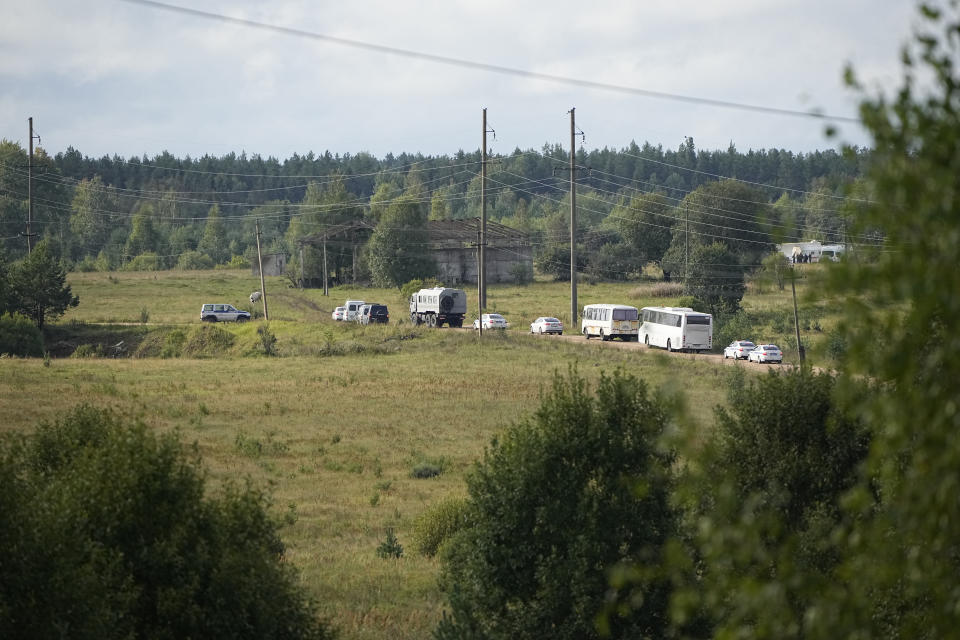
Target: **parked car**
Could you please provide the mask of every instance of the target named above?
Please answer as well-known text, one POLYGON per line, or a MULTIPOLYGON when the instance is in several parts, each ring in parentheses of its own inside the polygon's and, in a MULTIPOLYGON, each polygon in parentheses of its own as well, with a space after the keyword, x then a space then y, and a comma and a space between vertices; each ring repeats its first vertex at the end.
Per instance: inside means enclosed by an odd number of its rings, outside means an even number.
POLYGON ((332 312, 332 319, 335 321, 345 321, 346 311, 345 307, 339 306, 332 312))
POLYGON ((563 332, 563 324, 559 319, 552 317, 538 317, 530 326, 530 333, 549 334, 553 333, 561 336, 563 332))
POLYGON ((473 327, 475 329, 480 329, 482 322, 482 328, 486 330, 489 329, 505 329, 509 327, 509 324, 503 316, 495 313, 483 314, 480 319, 474 320, 473 327))
POLYGON ((366 302, 359 300, 346 300, 344 305, 345 313, 344 321, 355 321, 359 308, 366 302))
POLYGON ((756 346, 753 342, 745 340, 737 340, 724 348, 724 359, 732 357, 735 359, 747 359, 749 354, 756 346))
POLYGON ((388 306, 380 304, 373 303, 362 306, 359 318, 361 324, 366 325, 379 323, 386 324, 389 320, 388 306))
POLYGON ((203 304, 201 312, 201 320, 205 322, 216 322, 231 321, 242 322, 250 320, 251 316, 249 312, 236 309, 233 305, 227 304, 203 304))
POLYGON ((353 318, 354 321, 359 324, 364 324, 363 319, 364 314, 369 311, 370 304, 365 303, 358 306, 353 318))
POLYGON ((768 344, 760 345, 748 353, 748 360, 752 362, 763 363, 769 363, 771 362, 782 363, 782 353, 777 345, 768 344))

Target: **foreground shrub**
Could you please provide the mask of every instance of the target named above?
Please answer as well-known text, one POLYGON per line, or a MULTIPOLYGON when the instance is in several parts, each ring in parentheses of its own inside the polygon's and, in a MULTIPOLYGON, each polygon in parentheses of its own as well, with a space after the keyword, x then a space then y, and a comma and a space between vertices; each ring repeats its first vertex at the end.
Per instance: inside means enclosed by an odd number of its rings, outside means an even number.
POLYGON ((676 529, 676 515, 668 504, 673 456, 658 449, 657 442, 668 422, 662 403, 648 396, 646 384, 631 376, 616 373, 611 377, 602 376, 594 395, 576 374, 557 379, 533 417, 508 429, 501 439, 494 441, 468 480, 470 526, 454 536, 447 545, 441 583, 451 608, 436 630, 437 638, 597 638, 596 620, 613 597, 606 572, 623 562, 650 570, 623 597, 640 604, 632 611, 609 618, 606 630, 608 637, 661 637, 665 635, 669 586, 655 575, 667 539, 676 529))
POLYGON ((18 313, 5 313, 0 318, 0 354, 28 357, 43 356, 43 339, 40 331, 30 319, 18 313))
POLYGON ((469 504, 465 498, 448 498, 432 506, 425 511, 414 521, 414 549, 423 556, 434 556, 442 545, 456 533, 467 525, 469 518, 469 504))
POLYGON ((268 513, 265 496, 250 486, 226 486, 216 498, 206 496, 205 479, 196 457, 186 455, 175 436, 153 436, 142 423, 130 423, 111 412, 83 406, 53 424, 42 424, 33 436, 8 436, 0 441, 0 481, 6 489, 0 493, 0 562, 4 577, 0 584, 0 638, 325 638, 332 637, 301 588, 293 568, 283 560, 284 546, 268 513))

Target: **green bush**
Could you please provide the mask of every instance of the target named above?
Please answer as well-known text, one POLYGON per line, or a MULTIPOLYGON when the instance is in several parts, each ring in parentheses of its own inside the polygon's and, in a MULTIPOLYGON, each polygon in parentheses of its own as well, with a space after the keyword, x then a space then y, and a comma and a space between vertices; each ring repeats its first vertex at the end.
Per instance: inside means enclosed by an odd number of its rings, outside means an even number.
POLYGON ((257 328, 258 346, 259 349, 264 355, 271 356, 277 355, 276 345, 277 341, 276 337, 269 329, 268 324, 262 324, 257 328))
POLYGON ((103 346, 99 344, 81 344, 75 349, 71 355, 72 358, 100 358, 104 356, 103 346))
POLYGON ((268 499, 251 485, 227 485, 209 496, 198 456, 188 454, 173 434, 157 436, 142 423, 129 421, 109 411, 83 405, 53 424, 41 424, 33 435, 7 435, 0 442, 0 562, 4 576, 0 583, 0 638, 196 638, 318 639, 332 637, 300 583, 295 570, 285 558, 277 523, 267 512, 268 499))
POLYGON ((147 252, 137 256, 123 266, 123 271, 155 271, 163 269, 161 259, 154 253, 147 252))
POLYGON ((566 378, 558 377, 534 416, 513 427, 491 445, 467 480, 471 523, 445 545, 441 587, 447 597, 451 616, 443 618, 434 635, 438 638, 598 638, 597 617, 615 601, 642 603, 637 609, 609 616, 605 631, 609 638, 665 638, 670 587, 659 571, 666 542, 678 527, 677 516, 669 503, 674 457, 656 444, 667 426, 667 411, 659 400, 650 396, 643 381, 617 372, 611 377, 602 375, 594 395, 575 373, 566 378), (641 577, 622 591, 611 588, 607 573, 620 564, 642 564, 641 577))
POLYGON ((207 255, 198 251, 187 251, 180 256, 177 262, 176 268, 180 270, 203 270, 212 269, 214 266, 213 260, 207 255))
POLYGON ((18 313, 5 313, 0 318, 0 354, 29 357, 42 356, 44 351, 41 331, 26 317, 18 313))
POLYGON ((430 507, 415 520, 413 533, 415 550, 419 553, 426 556, 434 556, 442 545, 452 536, 469 524, 469 503, 465 498, 457 497, 445 499, 430 507))

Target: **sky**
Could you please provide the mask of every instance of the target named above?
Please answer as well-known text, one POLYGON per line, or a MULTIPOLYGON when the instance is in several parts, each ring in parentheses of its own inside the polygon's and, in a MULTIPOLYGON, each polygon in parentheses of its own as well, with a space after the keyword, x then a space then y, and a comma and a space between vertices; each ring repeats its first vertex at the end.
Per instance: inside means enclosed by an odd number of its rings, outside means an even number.
POLYGON ((170 4, 276 27, 258 28, 124 0, 0 0, 0 138, 27 145, 29 116, 43 148, 53 155, 72 147, 87 155, 154 156, 165 151, 181 157, 241 153, 286 159, 295 153, 451 155, 481 147, 482 109, 487 108, 489 149, 495 154, 570 143, 570 109, 575 108, 578 147, 621 149, 633 141, 676 148, 689 136, 699 149, 784 149, 801 153, 848 144, 870 145, 857 122, 837 121, 838 137, 825 136, 828 120, 683 101, 599 88, 589 83, 793 111, 813 111, 855 119, 859 97, 842 83, 843 67, 850 63, 869 90, 891 92, 900 82, 899 52, 915 26, 916 5, 910 0, 618 0, 527 2, 520 0, 331 1, 325 0, 170 0, 170 4), (401 55, 379 47, 581 81, 566 83, 401 55), (347 46, 324 37, 367 43, 376 47, 347 46))

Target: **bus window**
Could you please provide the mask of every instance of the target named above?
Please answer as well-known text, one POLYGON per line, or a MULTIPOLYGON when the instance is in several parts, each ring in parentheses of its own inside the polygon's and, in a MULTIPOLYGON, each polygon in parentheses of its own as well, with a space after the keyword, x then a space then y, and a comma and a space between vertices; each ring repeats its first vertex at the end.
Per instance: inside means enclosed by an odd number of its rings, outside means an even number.
POLYGON ((710 317, 703 315, 686 315, 686 321, 688 325, 710 325, 710 317))

